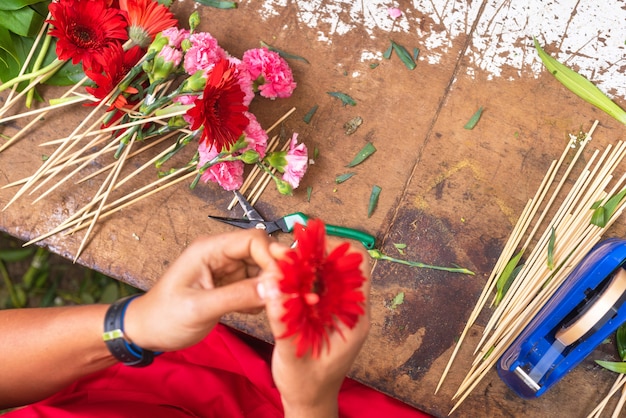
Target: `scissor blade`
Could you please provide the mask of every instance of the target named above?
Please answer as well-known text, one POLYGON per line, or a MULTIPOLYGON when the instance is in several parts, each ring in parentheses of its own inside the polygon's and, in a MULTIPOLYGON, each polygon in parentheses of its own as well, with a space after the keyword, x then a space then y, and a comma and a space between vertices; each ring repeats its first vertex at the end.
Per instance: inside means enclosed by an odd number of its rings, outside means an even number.
POLYGON ((244 214, 248 219, 253 220, 260 221, 264 221, 263 217, 261 216, 247 200, 238 190, 233 190, 234 193, 238 201, 244 212, 244 214))

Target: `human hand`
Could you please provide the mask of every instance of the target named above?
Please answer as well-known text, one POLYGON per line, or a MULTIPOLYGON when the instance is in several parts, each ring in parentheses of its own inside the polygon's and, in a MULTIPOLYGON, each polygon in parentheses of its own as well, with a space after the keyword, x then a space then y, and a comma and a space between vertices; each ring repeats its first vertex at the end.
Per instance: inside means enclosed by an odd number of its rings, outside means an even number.
POLYGON ((206 336, 224 314, 237 311, 249 311, 262 308, 263 302, 256 291, 260 276, 270 276, 278 274, 278 267, 269 250, 269 246, 272 241, 262 230, 243 230, 234 232, 202 238, 193 242, 168 269, 160 280, 144 295, 129 303, 125 316, 125 335, 139 347, 154 351, 172 351, 193 345, 206 336))
MULTIPOLYGON (((360 269, 365 280, 360 288, 365 298, 363 305, 365 314, 358 317, 358 321, 352 329, 336 318, 336 329, 330 331, 327 341, 321 349, 317 358, 313 357, 310 352, 301 357, 297 356, 297 347, 294 343, 295 336, 282 338, 288 327, 282 319, 286 312, 284 304, 291 296, 281 293, 278 281, 275 275, 268 275, 262 280, 261 292, 266 301, 266 310, 272 332, 276 338, 272 361, 272 372, 275 383, 281 394, 286 416, 291 417, 325 416, 330 417, 337 415, 337 397, 343 380, 357 356, 368 334, 370 325, 369 302, 369 267, 367 253, 360 247, 350 246, 349 253, 358 252, 362 254, 360 269)), ((269 248, 276 259, 282 259, 288 249, 274 242, 269 248)), ((329 241, 327 248, 329 252, 338 245, 339 241, 329 241)))

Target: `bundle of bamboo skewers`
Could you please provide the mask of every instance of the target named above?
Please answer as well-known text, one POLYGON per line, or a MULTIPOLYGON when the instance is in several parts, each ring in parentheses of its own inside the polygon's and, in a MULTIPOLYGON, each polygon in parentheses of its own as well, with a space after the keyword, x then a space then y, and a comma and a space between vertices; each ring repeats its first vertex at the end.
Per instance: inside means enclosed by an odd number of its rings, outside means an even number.
MULTIPOLYGON (((33 204, 42 200, 68 181, 81 184, 98 176, 106 175, 99 188, 85 205, 51 230, 29 241, 25 245, 37 242, 59 233, 70 234, 88 228, 75 255, 75 261, 81 255, 97 222, 116 213, 125 208, 168 188, 198 176, 198 167, 194 164, 187 164, 143 185, 131 191, 122 191, 123 186, 148 168, 154 169, 157 162, 174 152, 198 133, 183 128, 162 134, 157 130, 153 135, 144 137, 140 143, 135 134, 124 141, 124 129, 148 123, 166 125, 167 121, 160 117, 146 117, 131 110, 127 111, 135 120, 125 123, 115 122, 104 128, 100 127, 108 114, 102 110, 108 101, 103 99, 67 137, 44 141, 40 146, 56 146, 55 150, 31 176, 6 184, 3 188, 20 187, 9 202, 5 204, 3 210, 7 208, 23 195, 45 190, 34 199, 33 204), (119 150, 121 142, 125 142, 122 152, 110 163, 98 170, 82 177, 83 170, 92 163, 119 150), (164 144, 165 148, 141 163, 138 168, 122 176, 123 170, 131 158, 137 159, 144 155, 155 154, 148 151, 164 144), (115 199, 111 201, 114 191, 118 191, 115 199)), ((36 123, 51 112, 65 106, 95 100, 91 96, 83 94, 72 88, 63 95, 61 103, 0 119, 0 124, 23 117, 35 117, 14 135, 0 148, 0 152, 31 131, 36 123)), ((254 166, 240 191, 248 196, 251 201, 255 202, 272 179, 269 174, 254 166)), ((1 117, 22 97, 21 93, 14 97, 10 93, 0 113, 1 117)), ((294 112, 294 107, 265 131, 269 134, 294 112)), ((279 146, 279 137, 274 135, 268 143, 267 151, 271 152, 279 146)), ((282 145, 283 152, 288 145, 288 141, 282 145)), ((178 115, 170 112, 168 118, 178 115)))
MULTIPOLYGON (((435 392, 440 389, 465 338, 481 312, 491 309, 491 316, 474 351, 475 356, 470 369, 453 397, 457 401, 449 413, 453 413, 492 369, 501 356, 535 316, 577 264, 601 239, 606 230, 618 219, 626 205, 623 199, 602 227, 592 223, 594 211, 626 187, 626 174, 616 179, 615 174, 626 153, 626 144, 620 141, 614 146, 608 145, 604 151, 595 150, 578 176, 572 183, 570 176, 597 126, 597 120, 587 134, 573 137, 558 160, 553 161, 535 195, 526 205, 489 277, 476 305, 444 370, 435 392), (495 308, 496 299, 493 295, 502 284, 503 275, 509 274, 520 260, 524 260, 508 289, 495 308), (568 165, 564 163, 571 151, 575 153, 568 165), (547 215, 553 213, 553 217, 548 220, 547 215), (488 301, 494 297, 489 307, 488 301)), ((621 379, 616 383, 613 393, 626 383, 626 379, 621 379)))

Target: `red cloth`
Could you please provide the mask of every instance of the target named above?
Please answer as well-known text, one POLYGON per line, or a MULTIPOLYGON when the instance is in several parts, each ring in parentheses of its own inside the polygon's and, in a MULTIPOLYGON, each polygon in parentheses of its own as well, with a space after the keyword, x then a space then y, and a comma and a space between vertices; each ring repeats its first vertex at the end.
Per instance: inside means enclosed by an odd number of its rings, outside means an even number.
MULTIPOLYGON (((283 416, 279 393, 273 383, 270 367, 263 353, 265 347, 256 347, 239 334, 223 325, 219 325, 200 343, 187 349, 158 356, 152 365, 142 368, 127 367, 119 364, 79 380, 61 392, 45 400, 7 414, 7 418, 30 418, 39 417, 68 418, 81 417, 100 418, 135 417, 166 418, 211 417, 249 417, 260 418, 279 417, 283 416)), ((397 418, 415 418, 428 416, 394 399, 350 379, 345 379, 339 397, 340 417, 364 418, 386 416, 397 418)))

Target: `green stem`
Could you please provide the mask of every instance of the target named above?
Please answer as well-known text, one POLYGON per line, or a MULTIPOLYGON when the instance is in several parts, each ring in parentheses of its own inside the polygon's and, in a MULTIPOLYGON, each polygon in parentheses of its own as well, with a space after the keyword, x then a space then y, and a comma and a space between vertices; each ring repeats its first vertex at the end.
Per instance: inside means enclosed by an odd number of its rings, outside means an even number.
POLYGON ((37 71, 22 75, 23 76, 16 77, 0 85, 0 92, 5 90, 10 87, 21 82, 33 79, 41 75, 43 75, 51 71, 55 71, 62 66, 66 62, 58 59, 57 59, 45 67, 37 71))
MULTIPOLYGON (((44 39, 41 49, 36 60, 33 65, 33 71, 37 71, 40 69, 50 45, 52 37, 48 34, 44 39)), ((25 104, 27 108, 31 107, 34 96, 35 91, 36 90, 32 89, 28 91, 25 104)))
POLYGON ((474 275, 474 272, 464 268, 459 267, 455 268, 446 267, 431 265, 419 262, 412 261, 408 261, 394 258, 383 254, 377 250, 370 250, 369 253, 372 258, 377 259, 389 261, 413 267, 433 269, 436 270, 474 275))

